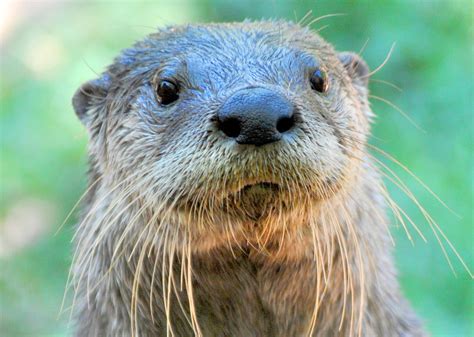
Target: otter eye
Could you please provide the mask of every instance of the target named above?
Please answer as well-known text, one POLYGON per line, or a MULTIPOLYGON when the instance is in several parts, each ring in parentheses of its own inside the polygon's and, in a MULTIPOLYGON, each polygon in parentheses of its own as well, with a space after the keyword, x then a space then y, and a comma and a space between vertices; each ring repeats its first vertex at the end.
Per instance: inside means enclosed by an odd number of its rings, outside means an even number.
POLYGON ((329 87, 329 82, 327 74, 324 70, 320 69, 316 69, 312 74, 310 78, 310 81, 312 89, 321 93, 326 93, 329 87))
POLYGON ((167 105, 175 101, 179 98, 178 91, 179 91, 178 86, 178 85, 168 80, 163 80, 159 82, 157 90, 157 94, 159 98, 161 104, 166 105, 167 105))

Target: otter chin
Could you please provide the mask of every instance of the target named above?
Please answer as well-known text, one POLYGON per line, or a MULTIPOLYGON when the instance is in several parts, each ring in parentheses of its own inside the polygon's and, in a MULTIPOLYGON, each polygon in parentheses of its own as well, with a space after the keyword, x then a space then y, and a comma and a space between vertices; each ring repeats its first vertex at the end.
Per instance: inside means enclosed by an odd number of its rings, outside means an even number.
POLYGON ((259 182, 261 183, 249 184, 244 186, 236 193, 232 197, 237 207, 249 218, 255 221, 257 221, 270 213, 274 209, 279 207, 281 203, 280 197, 280 187, 278 184, 269 182, 259 182))
POLYGON ((83 84, 73 96, 74 111, 89 133, 89 182, 81 220, 74 237, 76 249, 73 261, 72 282, 77 336, 122 336, 145 337, 151 336, 372 337, 424 337, 422 325, 399 290, 385 208, 392 205, 375 162, 366 147, 374 114, 368 100, 370 70, 358 53, 338 51, 311 29, 284 20, 173 26, 161 29, 121 52, 99 77, 83 84))

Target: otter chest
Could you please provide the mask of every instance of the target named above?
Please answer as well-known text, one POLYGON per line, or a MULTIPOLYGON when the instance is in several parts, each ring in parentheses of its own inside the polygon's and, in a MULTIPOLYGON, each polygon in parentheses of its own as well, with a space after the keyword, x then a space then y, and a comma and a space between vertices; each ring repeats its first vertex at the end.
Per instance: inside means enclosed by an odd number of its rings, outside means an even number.
POLYGON ((240 256, 224 258, 219 256, 213 259, 203 260, 198 261, 194 267, 194 294, 199 320, 205 336, 297 336, 304 335, 315 308, 315 301, 318 288, 314 261, 277 263, 261 257, 253 258, 246 254, 240 256))

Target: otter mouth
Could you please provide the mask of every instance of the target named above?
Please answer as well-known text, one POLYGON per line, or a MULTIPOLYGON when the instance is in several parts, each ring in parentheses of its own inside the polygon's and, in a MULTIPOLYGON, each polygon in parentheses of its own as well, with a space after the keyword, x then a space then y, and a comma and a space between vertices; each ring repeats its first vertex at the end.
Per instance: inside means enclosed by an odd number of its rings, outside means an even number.
POLYGON ((244 187, 240 189, 238 193, 246 193, 254 191, 261 191, 266 193, 271 192, 276 192, 280 191, 280 187, 278 184, 269 182, 259 182, 261 183, 251 184, 245 185, 244 187))
POLYGON ((275 183, 269 182, 259 182, 245 185, 236 192, 232 193, 230 196, 231 203, 236 206, 235 210, 240 210, 245 218, 255 220, 255 221, 263 217, 273 209, 280 198, 281 186, 275 183))

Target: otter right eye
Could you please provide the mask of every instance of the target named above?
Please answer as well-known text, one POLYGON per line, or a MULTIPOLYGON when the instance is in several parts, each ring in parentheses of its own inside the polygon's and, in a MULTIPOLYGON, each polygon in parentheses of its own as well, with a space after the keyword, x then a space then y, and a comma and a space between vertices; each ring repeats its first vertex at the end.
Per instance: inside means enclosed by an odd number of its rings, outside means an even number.
POLYGON ((157 94, 161 104, 166 105, 167 105, 177 100, 179 97, 178 93, 179 91, 178 85, 168 80, 163 80, 158 84, 157 93, 157 94))
POLYGON ((329 85, 328 77, 327 72, 321 69, 316 69, 313 73, 310 78, 310 81, 312 89, 318 92, 322 93, 326 93, 328 89, 329 85))

